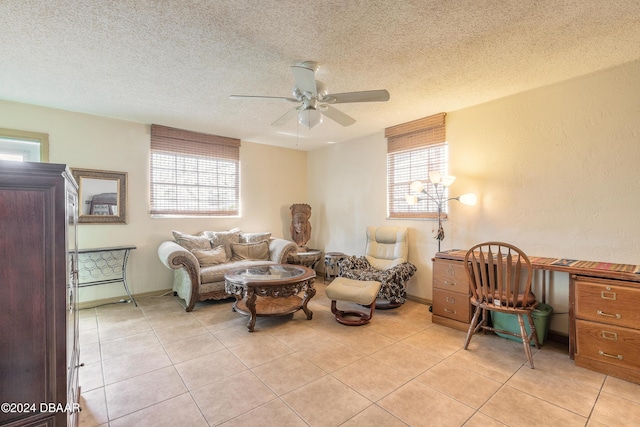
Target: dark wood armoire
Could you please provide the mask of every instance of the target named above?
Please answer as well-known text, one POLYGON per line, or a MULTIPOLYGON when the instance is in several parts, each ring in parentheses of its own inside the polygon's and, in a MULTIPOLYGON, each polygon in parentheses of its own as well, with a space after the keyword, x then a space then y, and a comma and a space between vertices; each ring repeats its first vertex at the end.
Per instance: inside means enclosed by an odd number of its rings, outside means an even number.
POLYGON ((0 161, 0 301, 0 402, 4 404, 0 415, 0 426, 77 426, 79 406, 78 370, 79 366, 77 284, 77 240, 76 235, 78 211, 77 186, 66 165, 40 163, 0 161))

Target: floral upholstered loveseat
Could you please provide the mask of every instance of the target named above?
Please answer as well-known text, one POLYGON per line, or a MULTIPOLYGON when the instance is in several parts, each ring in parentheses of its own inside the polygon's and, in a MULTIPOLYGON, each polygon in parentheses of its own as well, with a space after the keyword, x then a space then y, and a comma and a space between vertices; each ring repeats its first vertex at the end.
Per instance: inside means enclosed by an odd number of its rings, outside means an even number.
POLYGON ((297 245, 289 240, 271 237, 271 233, 245 233, 237 229, 227 231, 204 231, 196 235, 189 235, 177 231, 173 232, 174 240, 163 242, 158 249, 159 258, 166 267, 174 271, 173 290, 185 303, 187 311, 192 311, 198 301, 210 299, 225 299, 232 296, 225 292, 224 274, 232 269, 261 264, 276 263, 286 263, 287 257, 297 251, 297 245))

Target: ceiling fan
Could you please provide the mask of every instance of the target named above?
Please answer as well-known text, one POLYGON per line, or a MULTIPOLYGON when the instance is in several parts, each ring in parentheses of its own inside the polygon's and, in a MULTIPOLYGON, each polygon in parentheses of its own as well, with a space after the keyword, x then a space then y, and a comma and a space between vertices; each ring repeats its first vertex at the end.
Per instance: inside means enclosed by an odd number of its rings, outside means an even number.
POLYGON ((305 61, 291 66, 295 82, 293 89, 293 97, 256 96, 248 95, 231 95, 229 99, 276 99, 299 104, 299 105, 289 110, 272 123, 272 126, 281 126, 297 115, 298 122, 309 129, 321 123, 324 116, 344 126, 348 126, 355 123, 355 119, 335 108, 331 104, 366 102, 381 102, 390 100, 390 96, 388 90, 375 90, 329 94, 323 82, 315 79, 315 74, 318 69, 318 63, 311 61, 305 61))

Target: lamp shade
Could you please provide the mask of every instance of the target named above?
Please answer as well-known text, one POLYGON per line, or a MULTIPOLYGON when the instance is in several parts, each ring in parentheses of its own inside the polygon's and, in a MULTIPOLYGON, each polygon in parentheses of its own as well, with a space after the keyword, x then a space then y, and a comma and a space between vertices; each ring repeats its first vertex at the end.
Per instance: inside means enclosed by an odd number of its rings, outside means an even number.
POLYGON ((440 183, 442 177, 439 171, 435 171, 435 170, 429 172, 429 179, 434 185, 440 183))
POLYGON ((463 204, 472 206, 476 204, 477 202, 477 196, 473 193, 467 193, 460 196, 459 197, 459 201, 463 204))
POLYGON ((405 194, 405 199, 408 205, 416 205, 418 202, 418 196, 414 195, 408 195, 410 194, 406 195, 405 194))
POLYGON ((424 187, 423 183, 420 181, 413 181, 410 186, 410 190, 414 193, 420 193, 423 191, 424 187))
POLYGON ((298 116, 298 122, 302 125, 310 129, 319 124, 323 122, 323 116, 321 112, 313 108, 310 108, 299 111, 298 116))
POLYGON ((452 185, 456 178, 455 176, 448 175, 442 177, 441 180, 443 186, 448 187, 451 185, 452 185))

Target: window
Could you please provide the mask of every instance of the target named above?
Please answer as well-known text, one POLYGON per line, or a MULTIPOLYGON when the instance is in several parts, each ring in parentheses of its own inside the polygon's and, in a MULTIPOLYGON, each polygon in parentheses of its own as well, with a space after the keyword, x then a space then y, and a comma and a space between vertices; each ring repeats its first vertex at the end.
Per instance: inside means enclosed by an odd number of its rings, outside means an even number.
MULTIPOLYGON (((443 176, 448 174, 448 146, 445 140, 445 114, 441 113, 411 122, 385 129, 385 134, 388 143, 387 166, 388 196, 388 218, 437 218, 437 203, 425 199, 414 205, 409 205, 404 197, 410 193, 410 185, 413 181, 420 180, 426 185, 426 190, 433 194, 433 186, 428 180, 428 172, 438 170, 443 176)), ((446 203, 442 211, 447 212, 446 203)))
POLYGON ((48 134, 0 128, 0 160, 28 161, 35 162, 48 162, 48 134))
POLYGON ((167 215, 190 216, 239 216, 239 156, 240 140, 213 135, 198 133, 156 125, 151 125, 150 191, 151 197, 151 214, 157 216, 167 215))

